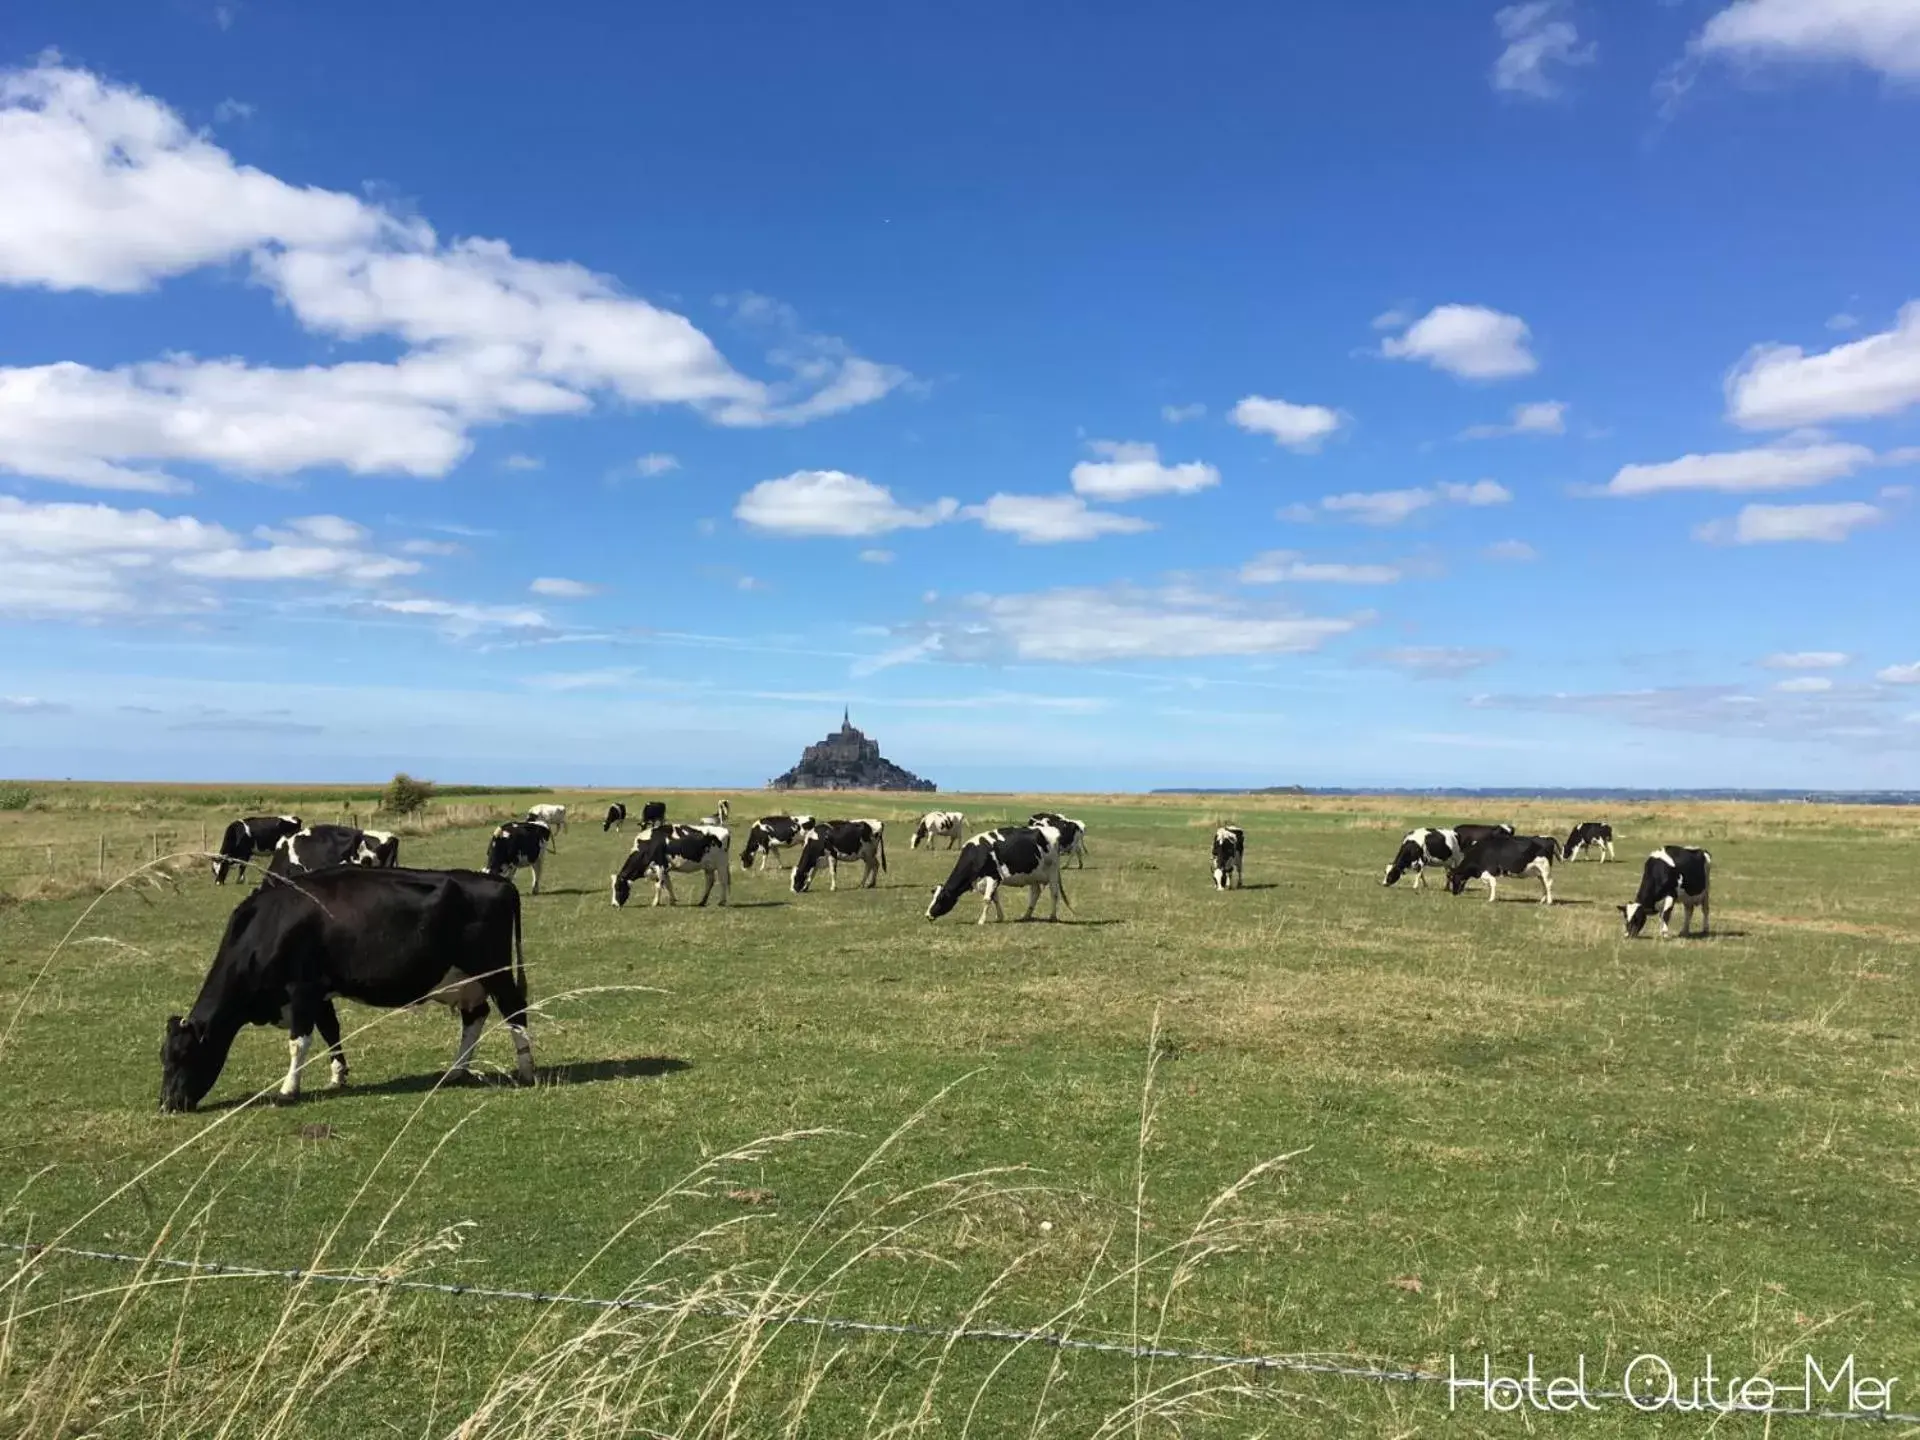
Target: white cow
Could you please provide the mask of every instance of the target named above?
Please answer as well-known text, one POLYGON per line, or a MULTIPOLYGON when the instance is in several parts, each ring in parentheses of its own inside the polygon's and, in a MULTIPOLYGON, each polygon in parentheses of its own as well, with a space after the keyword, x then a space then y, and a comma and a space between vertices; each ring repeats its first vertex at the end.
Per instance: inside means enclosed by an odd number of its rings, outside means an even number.
POLYGON ((565 830, 567 821, 567 809, 566 805, 550 804, 542 804, 530 808, 525 818, 530 821, 537 821, 547 825, 551 838, 549 848, 557 853, 557 838, 565 830))

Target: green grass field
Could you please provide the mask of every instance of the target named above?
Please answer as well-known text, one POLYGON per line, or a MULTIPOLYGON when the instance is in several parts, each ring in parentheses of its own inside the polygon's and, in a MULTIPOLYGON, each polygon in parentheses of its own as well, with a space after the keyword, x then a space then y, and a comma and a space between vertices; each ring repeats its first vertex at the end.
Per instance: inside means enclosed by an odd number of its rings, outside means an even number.
MULTIPOLYGON (((1410 823, 1509 818, 1528 831, 1599 817, 1527 805, 1417 813, 1401 801, 1060 796, 1054 806, 1089 822, 1090 859, 1066 875, 1073 923, 975 926, 976 898, 933 926, 922 912, 949 859, 907 849, 921 796, 790 796, 792 808, 888 820, 890 870, 878 890, 791 895, 783 877, 735 876, 731 909, 646 907, 611 908, 606 885, 627 841, 598 831, 604 796, 559 793, 577 817, 525 912, 540 1086, 434 1089, 458 1032, 445 1010, 387 1015, 343 1006, 354 1086, 330 1095, 320 1049, 299 1108, 231 1105, 279 1084, 285 1035, 248 1030, 201 1114, 157 1113, 162 1020, 190 1007, 238 889, 215 890, 204 869, 92 894, 103 835, 112 876, 259 801, 321 820, 369 807, 369 795, 50 786, 0 825, 0 892, 55 897, 0 902, 0 1238, 263 1265, 372 1270, 478 1286, 640 1296, 663 1307, 642 1313, 207 1276, 48 1256, 9 1258, 0 1346, 0 1434, 150 1436, 1519 1435, 1527 1419, 1449 1408, 1445 1387, 779 1325, 791 1313, 926 1325, 1037 1326, 1091 1339, 1416 1366, 1572 1367, 1610 1385, 1635 1353, 1797 1380, 1804 1355, 1898 1381, 1893 1408, 1920 1412, 1920 824, 1914 811, 1716 804, 1612 814, 1623 863, 1561 866, 1551 910, 1530 881, 1503 886, 1501 903, 1377 883, 1410 823), (1714 938, 1623 941, 1613 904, 1631 897, 1646 850, 1672 840, 1714 850, 1714 938), (1248 828, 1247 889, 1214 893, 1205 847, 1219 819, 1248 828)), ((403 843, 406 864, 477 867, 490 815, 546 796, 465 798, 403 843)), ((1610 1407, 1531 1421, 1538 1434, 1705 1435, 1709 1419, 1610 1407)), ((973 823, 1022 819, 1042 797, 940 796, 973 823)), ((730 796, 737 846, 770 796, 730 796)), ((491 1028, 479 1059, 504 1073, 512 1047, 491 1028)), ((676 819, 700 814, 713 794, 671 794, 676 819)), ((1775 1419, 1771 1434, 1832 1426, 1775 1419)))

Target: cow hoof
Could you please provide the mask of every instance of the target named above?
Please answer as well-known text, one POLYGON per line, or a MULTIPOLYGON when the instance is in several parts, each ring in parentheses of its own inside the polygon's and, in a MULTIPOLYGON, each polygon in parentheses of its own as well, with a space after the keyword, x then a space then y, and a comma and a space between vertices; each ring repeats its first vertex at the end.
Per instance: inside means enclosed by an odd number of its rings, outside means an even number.
POLYGON ((295 1104, 299 1098, 297 1094, 287 1094, 283 1092, 276 1092, 271 1098, 271 1104, 279 1108, 289 1107, 295 1104))

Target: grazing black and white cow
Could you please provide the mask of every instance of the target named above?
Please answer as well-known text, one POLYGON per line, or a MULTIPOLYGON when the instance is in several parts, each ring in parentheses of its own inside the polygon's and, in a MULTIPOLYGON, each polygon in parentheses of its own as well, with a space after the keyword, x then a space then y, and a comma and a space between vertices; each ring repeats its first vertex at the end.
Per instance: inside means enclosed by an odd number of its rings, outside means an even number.
POLYGON ((567 824, 567 806, 557 804, 542 804, 530 808, 525 817, 525 821, 545 824, 549 832, 549 848, 557 852, 557 841, 567 824))
POLYGON ((739 860, 743 872, 752 868, 757 858, 761 869, 779 868, 778 852, 803 844, 806 834, 816 823, 814 816, 765 816, 752 824, 739 860))
POLYGON ((271 854, 281 840, 301 830, 302 822, 298 816, 254 816, 232 821, 224 831, 218 853, 212 860, 212 874, 216 884, 224 884, 233 865, 246 866, 256 854, 271 854))
POLYGON ((264 886, 243 899, 230 918, 207 977, 188 1016, 169 1016, 162 1051, 161 1105, 167 1111, 192 1111, 213 1086, 242 1025, 286 1025, 291 1063, 277 1099, 295 1100, 310 1038, 316 1028, 331 1052, 331 1084, 344 1085, 348 1073, 334 997, 388 1010, 440 1002, 459 1012, 463 1029, 448 1079, 465 1079, 491 1002, 511 1029, 521 1084, 534 1079, 520 928, 520 900, 511 884, 470 872, 344 868, 315 872, 295 886, 264 886))
POLYGON ((931 848, 933 839, 938 836, 946 836, 949 840, 948 849, 952 849, 965 840, 965 815, 960 811, 933 811, 925 813, 918 821, 910 843, 910 849, 917 849, 924 840, 931 848))
POLYGON ((1599 849, 1602 864, 1614 860, 1613 831, 1611 825, 1603 822, 1586 822, 1573 826, 1564 845, 1564 859, 1571 864, 1588 847, 1599 849))
POLYGON ((530 892, 538 895, 543 858, 551 848, 551 835, 546 825, 538 821, 519 821, 504 823, 491 834, 486 855, 485 874, 511 881, 520 867, 530 868, 533 878, 530 892))
POLYGON ((1037 812, 1028 820, 1028 827, 1050 827, 1056 836, 1055 843, 1060 852, 1063 866, 1067 857, 1076 858, 1076 868, 1084 868, 1086 827, 1083 823, 1053 812, 1037 812))
POLYGON ((1066 899, 1061 873, 1063 857, 1053 832, 1037 826, 999 828, 984 832, 965 843, 946 882, 935 889, 925 916, 932 922, 952 910, 964 893, 979 887, 985 899, 976 924, 984 924, 989 910, 1004 922, 998 891, 1010 885, 1029 889, 1029 906, 1021 921, 1031 920, 1042 888, 1050 894, 1050 921, 1057 920, 1060 903, 1066 899))
POLYGON ((1627 937, 1638 937, 1651 913, 1660 915, 1660 938, 1670 937, 1669 918, 1676 901, 1684 908, 1682 936, 1690 934, 1694 908, 1701 910, 1702 938, 1709 934, 1710 913, 1709 906, 1711 855, 1707 850, 1669 844, 1651 853, 1645 862, 1636 900, 1620 907, 1627 937))
POLYGON ((878 875, 887 869, 883 822, 876 819, 819 822, 805 833, 800 856, 791 873, 791 888, 795 894, 807 892, 815 869, 824 861, 829 871, 831 889, 837 889, 837 865, 857 860, 864 866, 860 886, 877 889, 878 875))
POLYGON ((1382 881, 1385 886, 1393 886, 1402 875, 1411 871, 1415 876, 1413 889, 1423 888, 1425 869, 1429 866, 1447 867, 1460 859, 1470 845, 1489 836, 1514 833, 1511 825, 1466 824, 1448 828, 1424 827, 1410 831, 1404 838, 1382 881))
POLYGON ((622 829, 627 816, 626 807, 620 803, 612 803, 608 808, 603 824, 603 834, 611 830, 622 829))
POLYGON ((399 837, 390 832, 368 830, 362 832, 360 845, 356 847, 350 863, 369 868, 397 868, 399 851, 399 837))
POLYGON ((1489 903, 1496 900, 1497 878, 1532 874, 1541 880, 1545 904, 1552 905, 1552 867, 1559 850, 1559 841, 1552 837, 1497 833, 1482 838, 1467 846, 1462 858, 1449 869, 1447 883, 1448 892, 1458 896, 1472 879, 1486 879, 1489 903))
POLYGON ((276 880, 342 865, 366 866, 372 864, 366 841, 366 833, 353 826, 330 824, 316 824, 305 827, 279 841, 267 869, 265 883, 273 884, 276 880))
POLYGON ((646 826, 664 823, 667 817, 667 808, 665 802, 654 801, 643 804, 641 818, 641 825, 646 826))
POLYGON ((655 882, 654 907, 664 893, 669 903, 677 905, 670 878, 672 872, 704 871, 707 883, 698 904, 704 907, 717 885, 720 905, 727 906, 730 893, 730 834, 722 828, 692 825, 659 825, 640 832, 619 871, 612 876, 611 899, 616 908, 625 906, 634 882, 649 875, 655 882))
POLYGON ((1244 829, 1237 826, 1221 826, 1215 831, 1212 843, 1213 879, 1217 889, 1237 888, 1243 884, 1243 866, 1245 843, 1244 829))

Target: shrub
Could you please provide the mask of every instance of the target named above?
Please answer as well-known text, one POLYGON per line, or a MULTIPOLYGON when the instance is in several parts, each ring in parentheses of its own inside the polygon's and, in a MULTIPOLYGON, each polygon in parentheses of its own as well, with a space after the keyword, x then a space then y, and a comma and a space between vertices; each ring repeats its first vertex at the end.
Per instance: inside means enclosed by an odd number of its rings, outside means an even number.
POLYGON ((23 811, 29 808, 33 797, 32 792, 27 786, 16 785, 0 785, 0 811, 23 811))
POLYGON ((382 804, 383 810, 402 816, 409 816, 424 808, 434 795, 434 787, 431 781, 417 779, 402 772, 396 774, 385 789, 382 804))

